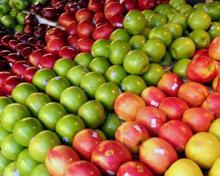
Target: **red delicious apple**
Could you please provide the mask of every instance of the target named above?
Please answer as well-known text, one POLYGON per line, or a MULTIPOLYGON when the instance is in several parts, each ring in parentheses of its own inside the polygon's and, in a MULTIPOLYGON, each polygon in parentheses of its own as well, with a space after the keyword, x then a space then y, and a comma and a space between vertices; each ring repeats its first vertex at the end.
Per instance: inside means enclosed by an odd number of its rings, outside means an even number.
POLYGON ((63 39, 59 38, 53 38, 51 39, 47 42, 46 51, 53 54, 58 54, 58 53, 61 49, 61 48, 65 46, 65 43, 63 39))
POLYGON ((77 35, 81 38, 86 37, 84 38, 89 37, 90 37, 94 29, 94 27, 93 23, 89 20, 82 20, 84 21, 80 21, 79 24, 78 24, 76 29, 77 35))
POLYGON ((159 106, 160 109, 165 112, 169 120, 175 120, 173 119, 180 120, 181 120, 183 114, 189 107, 186 102, 179 98, 175 97, 168 97, 164 99, 163 99, 159 106))
POLYGON ((104 4, 102 0, 89 0, 88 7, 88 9, 94 12, 98 12, 103 11, 103 8, 104 4))
POLYGON ((11 53, 6 56, 5 57, 5 58, 8 63, 10 63, 14 64, 16 62, 20 60, 24 60, 16 53, 11 53))
POLYGON ((182 121, 188 124, 195 133, 201 132, 205 132, 208 131, 211 124, 214 119, 214 117, 212 113, 204 108, 198 107, 193 107, 195 108, 191 108, 185 111, 183 115, 182 121))
POLYGON ((138 153, 139 151, 140 146, 142 142, 150 137, 150 136, 147 130, 144 125, 139 122, 130 121, 128 122, 124 122, 117 130, 115 135, 115 139, 123 144, 133 153, 138 153))
POLYGON ((120 94, 115 101, 114 106, 115 113, 117 114, 119 118, 125 121, 134 121, 139 110, 146 106, 145 105, 144 101, 140 97, 135 94, 131 92, 127 92, 120 94))
POLYGON ((24 29, 24 33, 29 34, 33 33, 34 31, 34 29, 32 25, 25 25, 24 29))
POLYGON ((56 9, 57 13, 60 13, 64 12, 66 3, 63 1, 58 2, 56 3, 54 8, 56 9))
POLYGON ((149 131, 151 135, 155 136, 158 135, 159 130, 163 124, 165 124, 167 120, 166 114, 161 110, 158 108, 151 106, 147 106, 138 111, 136 118, 136 121, 139 122, 145 126, 148 131, 149 131))
POLYGON ((159 105, 164 98, 166 97, 163 91, 160 89, 156 87, 152 86, 145 88, 142 93, 141 96, 147 106, 152 106, 159 107, 159 105))
POLYGON ((78 161, 74 162, 66 166, 65 171, 63 175, 64 176, 100 176, 102 175, 98 168, 92 163, 87 161, 78 161))
POLYGON ((28 45, 35 47, 34 46, 37 41, 38 41, 37 38, 33 37, 30 37, 27 41, 28 45))
POLYGON ((104 7, 105 7, 110 3, 114 2, 118 2, 118 0, 105 0, 104 7))
POLYGON ((57 12, 55 8, 51 7, 44 7, 41 13, 43 17, 49 20, 56 20, 57 18, 57 12))
POLYGON ((176 75, 178 74, 172 73, 165 73, 159 81, 157 85, 158 87, 159 88, 164 91, 167 96, 177 96, 178 92, 179 89, 183 82, 180 77, 180 76, 176 75))
POLYGON ((196 82, 205 83, 209 82, 213 80, 217 73, 215 65, 210 57, 206 56, 197 56, 197 57, 193 59, 190 63, 187 68, 187 78, 191 80, 196 82))
POLYGON ((22 82, 22 80, 17 76, 10 76, 4 80, 2 88, 3 92, 7 95, 11 95, 12 91, 18 84, 22 82))
POLYGON ((10 40, 14 39, 9 35, 6 35, 0 39, 2 40, 0 41, 3 45, 8 46, 8 45, 10 41, 10 40))
POLYGON ((122 15, 123 15, 123 14, 125 11, 123 4, 121 4, 118 2, 110 2, 112 3, 108 3, 107 7, 106 5, 104 11, 105 17, 109 20, 114 16, 119 14, 122 15))
POLYGON ((73 21, 75 21, 75 18, 73 14, 69 12, 65 12, 63 13, 59 16, 58 21, 59 25, 61 25, 65 27, 66 27, 73 21))
POLYGON ((208 50, 209 57, 210 57, 215 60, 220 61, 220 36, 218 37, 217 37, 214 39, 212 41, 209 47, 209 52, 208 50))
POLYGON ((37 70, 37 68, 33 67, 28 67, 30 68, 26 68, 23 73, 23 79, 28 82, 31 83, 32 83, 32 80, 37 70))
POLYGON ((69 46, 64 46, 64 48, 63 46, 59 52, 59 56, 63 58, 71 59, 75 58, 76 54, 77 56, 77 51, 69 46))
POLYGON ((80 38, 82 39, 78 39, 76 45, 77 43, 77 48, 78 48, 80 52, 86 52, 90 53, 91 52, 91 48, 93 44, 94 41, 90 38, 80 38))
POLYGON ((45 165, 49 174, 56 176, 62 176, 64 175, 64 171, 65 167, 66 167, 70 164, 76 161, 79 161, 80 159, 76 152, 70 147, 62 145, 58 146, 56 146, 49 150, 46 157, 45 161, 45 165))
POLYGON ((57 60, 57 57, 55 55, 48 53, 50 54, 44 54, 41 59, 39 64, 40 68, 47 68, 52 69, 54 64, 57 60))
POLYGON ((76 2, 67 2, 66 7, 65 5, 64 10, 67 12, 72 12, 70 13, 75 14, 78 10, 78 3, 76 2))
POLYGON ((208 56, 208 49, 201 49, 197 51, 196 51, 193 57, 193 59, 197 59, 195 58, 203 56, 208 56))
POLYGON ((104 24, 108 22, 106 18, 105 17, 104 13, 102 12, 99 12, 95 13, 95 14, 93 18, 93 21, 97 28, 97 25, 102 24, 104 24))
POLYGON ((20 51, 20 54, 26 59, 28 59, 30 55, 33 51, 31 47, 26 47, 20 51))
POLYGON ((114 15, 114 16, 110 18, 110 22, 113 27, 118 28, 122 28, 123 26, 123 22, 124 16, 119 14, 118 14, 114 15))
POLYGON ((213 81, 212 87, 214 91, 215 92, 220 93, 220 74, 218 74, 213 81))
POLYGON ((113 175, 117 174, 119 168, 122 164, 126 162, 131 161, 132 157, 130 152, 129 151, 124 145, 119 142, 111 140, 107 140, 109 141, 104 141, 99 144, 98 147, 96 147, 92 154, 92 158, 91 161, 95 164, 106 174, 113 175))
POLYGON ((16 50, 19 52, 25 48, 29 46, 23 43, 18 43, 16 46, 16 50))
POLYGON ((84 158, 90 161, 93 150, 103 141, 102 135, 101 137, 100 134, 94 130, 90 129, 84 129, 77 133, 74 137, 72 144, 75 150, 84 158))
POLYGON ((143 163, 136 161, 131 161, 127 162, 120 166, 119 171, 118 170, 117 176, 153 176, 153 175, 146 165, 143 164, 143 163))
POLYGON ((140 10, 151 9, 155 8, 157 4, 157 1, 153 0, 138 0, 138 7, 140 10))
POLYGON ((48 30, 45 35, 45 40, 47 43, 50 39, 55 38, 59 38, 63 39, 67 36, 66 35, 65 31, 59 28, 52 28, 48 30))
POLYGON ((209 92, 207 88, 202 84, 194 82, 186 82, 188 83, 184 83, 180 88, 178 93, 178 97, 182 99, 186 102, 192 107, 194 107, 201 106, 203 102, 209 94, 209 92))
POLYGON ((70 35, 67 39, 67 44, 70 46, 75 49, 77 48, 77 40, 79 39, 77 35, 70 35))
POLYGON ((175 150, 172 146, 172 145, 165 141, 165 140, 158 138, 151 138, 142 143, 142 144, 140 148, 140 154, 139 152, 140 161, 147 165, 154 173, 160 175, 164 173, 172 163, 176 161, 178 158, 177 154, 175 150))
POLYGON ((104 39, 108 40, 110 36, 113 31, 113 27, 109 24, 103 24, 95 28, 95 30, 94 30, 92 35, 94 40, 104 39))
POLYGON ((34 14, 30 13, 26 15, 25 20, 25 25, 29 25, 33 27, 33 26, 38 24, 39 23, 37 18, 34 14))
POLYGON ((16 75, 22 78, 23 76, 23 74, 26 68, 30 67, 29 63, 26 61, 18 61, 14 64, 13 64, 12 68, 12 72, 16 75))
POLYGON ((212 113, 213 113, 214 117, 216 118, 220 118, 220 93, 212 93, 214 94, 210 94, 206 99, 202 105, 202 107, 208 110, 212 113))
MULTIPOLYGON (((2 58, 6 58, 9 54, 12 54, 10 50, 5 49, 1 49, 0 51, 0 55, 2 58)), ((15 54, 14 52, 13 54, 15 54)))
MULTIPOLYGON (((10 76, 12 75, 12 73, 7 71, 2 71, 4 72, 0 72, 0 90, 3 90, 3 84, 6 79, 10 76)), ((1 91, 0 96, 4 95, 3 94, 3 91, 1 91)))
POLYGON ((188 141, 191 137, 192 137, 193 133, 189 126, 185 123, 179 120, 171 120, 166 123, 160 128, 158 136, 163 139, 170 143, 178 152, 183 152, 188 141))
POLYGON ((78 23, 79 22, 73 21, 66 27, 66 32, 70 35, 75 35, 76 33, 76 31, 78 23))
POLYGON ((80 22, 84 20, 92 20, 93 16, 93 12, 86 8, 81 8, 83 9, 79 9, 75 14, 75 17, 78 22, 80 22))
POLYGON ((33 52, 32 53, 29 57, 29 62, 34 66, 38 68, 39 66, 40 61, 43 55, 46 54, 44 50, 43 49, 40 49, 36 50, 33 52))
POLYGON ((13 39, 9 41, 8 45, 11 50, 16 50, 16 46, 19 42, 16 40, 13 39))
POLYGON ((134 0, 123 0, 123 2, 122 2, 127 10, 127 11, 134 10, 136 7, 136 1, 134 0))

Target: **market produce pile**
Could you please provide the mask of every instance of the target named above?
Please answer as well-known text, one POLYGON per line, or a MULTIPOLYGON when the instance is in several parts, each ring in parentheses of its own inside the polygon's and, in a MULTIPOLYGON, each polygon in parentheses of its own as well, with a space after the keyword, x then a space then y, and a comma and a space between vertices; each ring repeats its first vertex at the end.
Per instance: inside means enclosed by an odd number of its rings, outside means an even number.
POLYGON ((199 3, 192 7, 183 0, 136 0, 91 0, 87 1, 57 0, 0 0, 0 176, 97 176, 106 175, 129 176, 220 176, 220 170, 220 2, 216 1, 209 3, 199 3))

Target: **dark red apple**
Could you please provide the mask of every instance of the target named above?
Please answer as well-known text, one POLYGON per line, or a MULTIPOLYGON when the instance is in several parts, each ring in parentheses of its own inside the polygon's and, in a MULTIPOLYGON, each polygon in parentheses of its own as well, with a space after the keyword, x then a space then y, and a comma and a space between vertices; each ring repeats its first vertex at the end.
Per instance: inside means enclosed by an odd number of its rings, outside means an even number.
MULTIPOLYGON (((0 49, 0 57, 5 58, 10 54, 12 54, 11 51, 6 49, 7 50, 2 49, 1 51, 0 49)), ((15 54, 14 52, 13 54, 15 54)))
POLYGON ((25 70, 23 73, 23 79, 28 82, 31 83, 32 83, 32 80, 37 70, 38 69, 34 67, 30 67, 26 69, 25 70))
POLYGON ((47 52, 54 54, 58 54, 58 53, 61 49, 61 48, 65 46, 65 43, 63 39, 59 38, 53 38, 51 39, 47 42, 47 46, 45 48, 47 52))
POLYGON ((0 60, 0 71, 6 71, 10 69, 10 67, 9 63, 4 60, 0 60))
POLYGON ((136 1, 134 0, 123 0, 123 2, 122 2, 127 10, 128 11, 136 9, 136 1))
POLYGON ((100 24, 104 24, 109 22, 108 21, 105 17, 104 13, 102 12, 99 12, 95 13, 95 14, 93 18, 93 21, 96 26, 96 27, 100 25, 100 24))
POLYGON ((10 41, 10 40, 14 39, 9 35, 6 35, 0 39, 2 40, 0 41, 3 45, 8 46, 8 45, 10 41))
POLYGON ((88 9, 94 12, 98 12, 103 11, 103 8, 104 4, 102 0, 89 0, 88 7, 88 9))
POLYGON ((111 25, 107 24, 103 24, 94 29, 92 36, 93 34, 93 38, 94 40, 103 39, 109 39, 110 36, 113 31, 113 27, 111 25))
POLYGON ((113 27, 118 28, 122 28, 123 26, 123 22, 124 16, 120 14, 118 14, 114 15, 114 16, 110 18, 110 22, 113 27))
POLYGON ((31 47, 26 47, 20 51, 20 53, 25 59, 29 58, 30 55, 33 51, 31 47))
POLYGON ((80 52, 86 52, 90 53, 91 52, 91 48, 93 44, 94 41, 90 38, 80 38, 82 39, 78 39, 77 42, 77 48, 78 48, 80 52))
POLYGON ((64 9, 66 12, 70 12, 74 14, 78 11, 78 3, 76 2, 67 2, 66 7, 65 5, 64 9))
POLYGON ((84 20, 92 20, 93 16, 93 12, 86 8, 83 8, 79 10, 75 13, 75 17, 78 22, 80 22, 84 20))
POLYGON ((23 60, 17 53, 11 53, 6 56, 5 57, 7 62, 10 63, 14 64, 16 61, 23 60))
POLYGON ((138 8, 141 10, 152 9, 156 7, 157 3, 157 1, 155 0, 138 0, 138 8))
MULTIPOLYGON (((4 81, 10 76, 12 75, 12 73, 7 71, 2 71, 4 72, 0 72, 0 90, 3 90, 3 87, 2 89, 4 81)), ((0 92, 0 94, 1 94, 1 93, 0 92)))
POLYGON ((83 20, 82 22, 81 20, 77 26, 76 30, 77 34, 80 38, 86 37, 90 37, 95 27, 94 27, 93 23, 89 20, 83 20))
POLYGON ((42 49, 39 49, 33 52, 32 53, 29 57, 29 62, 34 66, 38 68, 39 66, 40 61, 43 55, 47 53, 42 49))
POLYGON ((11 50, 16 50, 16 46, 19 42, 16 40, 13 39, 9 41, 8 45, 11 50))
POLYGON ((78 39, 79 39, 77 35, 73 34, 75 35, 70 35, 67 39, 67 44, 73 48, 76 49, 77 47, 77 43, 78 39))
POLYGON ((57 12, 55 8, 51 7, 45 7, 44 9, 43 7, 42 13, 41 13, 44 18, 51 20, 56 20, 57 18, 57 12))
POLYGON ((37 18, 34 14, 30 13, 26 15, 25 20, 25 25, 31 25, 33 28, 33 25, 37 25, 39 23, 37 18))
POLYGON ((110 2, 112 3, 108 3, 107 7, 106 5, 104 11, 105 17, 109 20, 114 16, 119 14, 122 15, 123 15, 124 11, 125 11, 124 8, 123 4, 121 4, 118 2, 110 2))
POLYGON ((47 68, 52 69, 54 65, 54 64, 57 60, 57 57, 54 55, 50 53, 48 54, 43 55, 41 59, 39 64, 40 68, 47 68))
POLYGON ((36 3, 31 6, 31 11, 33 11, 38 14, 41 14, 43 9, 44 5, 39 3, 36 3))
POLYGON ((75 18, 73 14, 69 12, 65 12, 61 14, 58 19, 58 23, 63 26, 66 27, 73 21, 75 21, 75 18))
POLYGON ((66 35, 65 31, 59 28, 52 28, 48 30, 45 35, 45 40, 46 42, 53 38, 61 38, 62 39, 66 37, 66 35))
POLYGON ((20 52, 25 48, 29 46, 28 45, 23 43, 19 43, 16 45, 16 49, 19 53, 20 52))
POLYGON ((12 68, 12 72, 16 75, 22 78, 23 76, 23 74, 26 68, 30 67, 29 63, 26 61, 18 61, 14 64, 13 64, 12 68))
POLYGON ((65 46, 61 48, 59 52, 59 56, 63 58, 71 59, 75 58, 76 54, 77 56, 77 51, 69 46, 65 46))
POLYGON ((76 33, 76 31, 78 23, 76 21, 72 21, 66 28, 66 32, 70 35, 75 35, 76 33))
POLYGON ((18 84, 22 82, 22 80, 17 76, 10 76, 4 80, 2 88, 3 92, 7 95, 11 95, 12 91, 18 84))

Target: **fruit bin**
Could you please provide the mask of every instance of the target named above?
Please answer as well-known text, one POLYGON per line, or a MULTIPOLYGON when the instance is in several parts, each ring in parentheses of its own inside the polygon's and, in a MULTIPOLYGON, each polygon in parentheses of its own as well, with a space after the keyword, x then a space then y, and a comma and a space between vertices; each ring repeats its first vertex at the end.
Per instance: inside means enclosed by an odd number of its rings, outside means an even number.
POLYGON ((82 0, 78 1, 66 0, 0 0, 0 175, 7 176, 15 175, 26 176, 97 176, 105 175, 130 176, 219 176, 220 172, 220 38, 220 1, 201 1, 169 0, 82 0))

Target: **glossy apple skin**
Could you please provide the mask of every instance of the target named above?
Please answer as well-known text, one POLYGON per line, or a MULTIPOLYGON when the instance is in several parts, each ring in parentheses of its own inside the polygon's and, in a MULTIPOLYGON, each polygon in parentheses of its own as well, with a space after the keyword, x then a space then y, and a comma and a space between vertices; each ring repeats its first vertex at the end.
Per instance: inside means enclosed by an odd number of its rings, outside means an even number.
POLYGON ((114 175, 117 173, 120 166, 121 165, 126 162, 131 161, 132 157, 130 152, 129 151, 125 146, 120 143, 116 141, 110 140, 106 141, 101 142, 98 147, 96 147, 92 154, 92 158, 91 161, 99 167, 103 172, 107 174, 114 175))
POLYGON ((96 12, 93 17, 93 21, 96 26, 96 27, 100 25, 98 24, 104 24, 108 22, 106 18, 105 17, 104 13, 102 12, 96 12))
POLYGON ((138 122, 128 121, 130 122, 125 122, 120 126, 119 127, 116 132, 115 136, 116 140, 120 142, 126 146, 132 153, 138 153, 140 146, 142 142, 143 141, 149 138, 150 136, 147 130, 144 125, 139 122, 138 122))
POLYGON ((214 63, 216 68, 217 73, 220 74, 220 61, 217 61, 213 60, 214 63))
MULTIPOLYGON (((2 71, 4 72, 0 72, 0 90, 3 90, 3 86, 4 82, 8 77, 12 75, 12 73, 7 71, 2 71)), ((0 95, 4 95, 2 91, 0 94, 0 95)))
POLYGON ((213 80, 217 73, 215 65, 210 57, 204 56, 201 56, 194 58, 190 64, 188 65, 186 73, 187 73, 187 78, 192 81, 203 83, 205 83, 209 82, 213 80))
POLYGON ((94 12, 98 12, 103 11, 104 2, 103 4, 104 1, 96 0, 95 0, 90 0, 88 5, 88 9, 94 12))
POLYGON ((196 51, 193 57, 193 59, 195 59, 202 56, 208 56, 208 49, 201 49, 197 51, 196 51))
POLYGON ((75 135, 73 140, 72 145, 77 152, 84 158, 88 160, 92 159, 91 158, 92 153, 95 148, 103 141, 103 138, 94 130, 90 129, 86 129, 79 132, 75 135))
POLYGON ((159 135, 158 136, 163 139, 170 143, 176 150, 178 152, 183 152, 188 141, 191 137, 192 137, 193 133, 189 126, 185 123, 180 120, 170 120, 161 127, 159 131, 159 135))
POLYGON ((18 61, 14 64, 13 64, 12 68, 12 72, 16 75, 22 78, 23 78, 23 76, 25 69, 26 69, 31 66, 29 64, 27 61, 18 61))
POLYGON ((152 136, 154 136, 158 135, 159 130, 163 124, 165 124, 167 120, 166 114, 160 109, 152 106, 147 106, 138 111, 136 118, 136 121, 139 122, 144 125, 152 136))
POLYGON ((166 96, 162 90, 156 87, 150 86, 151 87, 146 87, 148 88, 144 89, 141 95, 142 99, 144 100, 146 105, 148 106, 152 106, 159 107, 159 103, 160 104, 162 100, 166 98, 166 96))
POLYGON ((122 28, 123 26, 123 22, 124 16, 120 14, 118 14, 114 15, 114 16, 110 18, 110 24, 115 28, 122 28))
POLYGON ((77 47, 77 40, 80 38, 75 34, 73 35, 69 35, 69 37, 68 37, 66 42, 68 42, 66 43, 74 49, 78 48, 77 47))
POLYGON ((64 32, 62 29, 58 28, 52 28, 48 30, 45 35, 45 40, 47 43, 50 39, 55 38, 65 38, 66 36, 65 30, 64 32))
POLYGON ((195 108, 191 108, 185 111, 183 115, 182 121, 188 124, 195 133, 201 132, 205 132, 208 131, 211 124, 214 119, 214 117, 212 113, 210 111, 200 107, 193 107, 195 108))
POLYGON ((212 87, 214 91, 215 92, 220 93, 220 74, 218 74, 213 81, 212 86, 212 87))
POLYGON ((212 93, 214 94, 210 94, 204 102, 203 101, 202 107, 212 112, 215 118, 220 118, 220 93, 212 93))
POLYGON ((94 40, 104 39, 108 40, 106 39, 109 39, 110 36, 113 31, 113 27, 111 25, 107 24, 103 24, 101 25, 94 29, 94 30, 92 35, 94 40))
POLYGON ((208 50, 209 57, 210 57, 215 60, 220 61, 220 37, 217 37, 213 40, 212 41, 209 47, 209 52, 208 50))
POLYGON ((67 29, 65 29, 68 34, 71 35, 75 35, 76 33, 78 22, 77 21, 73 21, 65 28, 67 29))
POLYGON ((81 8, 83 9, 79 9, 75 14, 75 17, 78 23, 79 22, 80 22, 84 20, 91 20, 93 18, 93 14, 90 10, 86 8, 81 8))
POLYGON ((140 161, 147 165, 154 173, 159 175, 164 173, 172 163, 176 161, 178 158, 177 154, 175 150, 172 146, 172 145, 165 141, 165 140, 158 138, 151 138, 142 143, 142 144, 140 148, 140 154, 139 152, 140 161))
POLYGON ((131 162, 127 162, 120 166, 119 170, 117 174, 117 176, 124 176, 128 175, 137 176, 153 176, 153 175, 146 165, 143 164, 143 163, 136 161, 129 161, 131 162))
POLYGON ((98 168, 92 163, 87 161, 76 161, 78 162, 74 162, 68 165, 65 169, 64 175, 62 176, 80 176, 78 175, 83 176, 100 176, 102 175, 98 168))
POLYGON ((177 96, 178 92, 179 89, 182 84, 183 83, 181 79, 177 74, 173 73, 167 73, 162 76, 162 77, 159 81, 157 85, 157 87, 161 89, 167 96, 177 96))
POLYGON ((159 108, 165 112, 169 120, 181 120, 183 114, 189 107, 186 102, 182 100, 182 99, 174 97, 168 97, 166 98, 160 103, 159 108))
POLYGON ((104 12, 106 19, 110 20, 112 17, 118 14, 123 14, 125 10, 123 6, 123 5, 118 2, 110 2, 112 3, 108 3, 105 7, 104 12))
POLYGON ((94 27, 93 23, 89 20, 83 20, 82 22, 81 20, 77 26, 76 30, 77 34, 80 38, 86 37, 90 37, 90 36, 92 33, 94 29, 94 27))
POLYGON ((142 108, 146 105, 145 104, 143 100, 138 96, 136 94, 129 92, 125 92, 127 93, 121 93, 123 94, 119 95, 115 101, 114 106, 115 113, 119 116, 119 118, 125 121, 132 121, 136 119, 137 112, 142 108))
POLYGON ((47 155, 45 160, 45 164, 48 171, 51 175, 58 176, 63 176, 65 167, 73 162, 77 161, 81 160, 80 159, 76 152, 70 147, 62 145, 54 147, 47 153, 47 155))
POLYGON ((82 39, 78 39, 76 44, 79 51, 81 52, 85 52, 90 53, 91 51, 92 46, 94 42, 91 38, 80 38, 82 39))
POLYGON ((201 106, 203 102, 209 94, 209 90, 202 84, 195 82, 186 82, 188 83, 184 83, 180 88, 178 93, 178 97, 184 100, 188 105, 192 107, 196 107, 201 106))
POLYGON ((50 54, 47 54, 43 55, 41 59, 39 64, 40 66, 40 68, 47 68, 52 69, 54 65, 57 60, 57 57, 55 55, 48 53, 50 54))
POLYGON ((141 10, 150 9, 154 9, 152 8, 156 7, 157 3, 157 1, 153 0, 138 0, 138 8, 141 10))
POLYGON ((63 46, 65 47, 62 47, 58 53, 61 58, 64 58, 71 59, 75 58, 76 54, 77 56, 77 51, 74 49, 68 46, 63 46))
POLYGON ((63 26, 65 27, 69 27, 67 26, 73 21, 75 21, 75 18, 73 14, 68 12, 65 12, 61 14, 58 19, 58 23, 63 26))
POLYGON ((136 7, 136 1, 134 0, 123 0, 122 2, 127 10, 127 11, 134 10, 136 7))
POLYGON ((54 38, 50 39, 47 43, 47 44, 46 48, 45 48, 47 52, 54 54, 58 54, 58 53, 61 49, 61 48, 65 46, 65 43, 63 39, 57 38, 54 38))
POLYGON ((39 49, 33 52, 32 53, 29 57, 29 62, 34 66, 38 68, 39 66, 40 61, 42 57, 45 53, 46 52, 42 49, 39 49))
POLYGON ((22 82, 22 80, 17 76, 10 76, 4 80, 2 88, 3 92, 7 95, 11 95, 11 94, 13 90, 18 84, 22 82))

